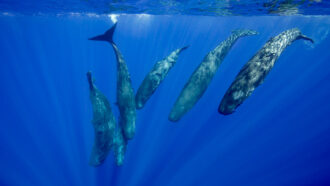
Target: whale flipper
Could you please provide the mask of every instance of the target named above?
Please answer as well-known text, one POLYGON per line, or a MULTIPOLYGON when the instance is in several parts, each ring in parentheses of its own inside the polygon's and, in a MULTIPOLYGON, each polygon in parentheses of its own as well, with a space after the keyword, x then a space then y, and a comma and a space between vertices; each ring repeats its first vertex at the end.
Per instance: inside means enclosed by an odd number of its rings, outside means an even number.
POLYGON ((117 23, 115 23, 111 28, 107 30, 104 34, 93 37, 88 39, 89 40, 102 41, 106 41, 110 43, 114 43, 113 40, 113 36, 115 29, 117 25, 117 23))

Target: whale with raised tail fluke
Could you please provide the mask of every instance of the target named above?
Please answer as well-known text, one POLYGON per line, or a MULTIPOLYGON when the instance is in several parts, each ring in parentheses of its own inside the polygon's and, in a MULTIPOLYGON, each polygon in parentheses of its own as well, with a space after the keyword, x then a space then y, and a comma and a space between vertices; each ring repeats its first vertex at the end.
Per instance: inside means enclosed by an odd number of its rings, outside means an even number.
POLYGON ((102 41, 106 41, 112 44, 113 42, 114 44, 113 39, 113 35, 117 25, 117 23, 115 23, 111 28, 104 33, 104 34, 93 37, 88 39, 89 40, 102 41))
POLYGON ((117 100, 118 106, 120 113, 120 122, 123 132, 125 139, 131 139, 134 137, 135 131, 136 112, 135 97, 131 81, 129 72, 125 61, 117 46, 113 40, 113 35, 117 25, 117 23, 104 33, 104 34, 93 37, 88 40, 105 41, 110 43, 115 53, 117 61, 117 100))

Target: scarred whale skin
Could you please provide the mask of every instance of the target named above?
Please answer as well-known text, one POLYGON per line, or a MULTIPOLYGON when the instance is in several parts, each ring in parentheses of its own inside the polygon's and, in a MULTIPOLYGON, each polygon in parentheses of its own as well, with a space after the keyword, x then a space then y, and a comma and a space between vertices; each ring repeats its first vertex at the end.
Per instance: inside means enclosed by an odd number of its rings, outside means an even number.
POLYGON ((93 83, 92 76, 91 72, 87 72, 87 78, 89 83, 90 97, 93 109, 93 118, 92 122, 94 129, 95 133, 95 137, 94 144, 91 155, 89 164, 93 166, 99 166, 104 161, 113 145, 113 138, 115 130, 116 125, 116 121, 114 116, 111 110, 109 102, 105 96, 99 91, 93 83))
POLYGON ((113 41, 113 34, 115 30, 117 23, 108 30, 103 34, 89 39, 89 40, 104 41, 109 42, 112 46, 116 56, 117 62, 117 104, 119 108, 120 114, 120 122, 124 135, 125 139, 133 139, 135 132, 136 110, 135 99, 135 95, 133 90, 129 72, 125 61, 117 46, 113 41))
POLYGON ((281 33, 275 37, 270 39, 242 68, 229 88, 225 94, 218 108, 218 112, 225 115, 233 113, 238 106, 243 103, 245 99, 249 97, 255 89, 262 83, 269 72, 273 67, 276 61, 284 50, 289 45, 296 40, 300 39, 304 39, 313 42, 313 40, 303 35, 298 28, 292 28, 294 29, 287 30, 281 33))
POLYGON ((153 67, 152 69, 147 75, 144 79, 138 90, 135 98, 136 104, 137 109, 142 109, 147 101, 155 91, 167 75, 169 71, 175 64, 178 58, 180 53, 187 48, 187 46, 176 50, 172 52, 169 56, 162 60, 157 62, 153 67))
POLYGON ((254 35, 258 32, 251 30, 235 30, 226 40, 222 42, 213 50, 206 55, 201 63, 193 73, 181 92, 174 105, 170 113, 169 118, 170 121, 177 121, 181 119, 181 117, 193 107, 201 97, 206 90, 211 81, 220 65, 231 48, 240 37, 254 35))

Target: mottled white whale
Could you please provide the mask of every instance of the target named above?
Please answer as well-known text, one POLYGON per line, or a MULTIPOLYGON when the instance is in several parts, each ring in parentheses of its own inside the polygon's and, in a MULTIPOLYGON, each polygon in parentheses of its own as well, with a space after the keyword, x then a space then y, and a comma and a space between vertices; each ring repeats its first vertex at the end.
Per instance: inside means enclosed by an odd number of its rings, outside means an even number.
POLYGON ((162 60, 157 62, 153 67, 152 69, 147 75, 144 79, 138 90, 135 98, 137 110, 138 109, 144 108, 143 107, 147 101, 155 91, 167 75, 169 71, 175 64, 178 58, 180 53, 187 48, 187 46, 176 50, 172 52, 169 56, 162 60))
POLYGON ((181 92, 174 105, 170 113, 169 118, 170 121, 177 121, 196 104, 206 90, 215 74, 217 70, 227 54, 238 39, 244 36, 248 36, 257 34, 257 32, 252 30, 235 30, 226 40, 222 42, 213 50, 206 55, 204 59, 201 63, 193 73, 181 92))
POLYGON ((135 101, 135 97, 131 82, 130 75, 125 61, 117 46, 113 41, 113 36, 117 23, 108 30, 102 35, 97 36, 89 39, 89 40, 104 41, 109 42, 112 46, 116 55, 117 63, 117 103, 119 108, 120 114, 120 124, 122 128, 124 135, 125 139, 133 139, 135 132, 136 110, 135 101))
POLYGON ((299 29, 295 28, 293 29, 287 30, 281 33, 275 37, 270 39, 242 68, 229 88, 225 94, 218 108, 218 112, 225 115, 233 113, 238 106, 243 103, 245 99, 249 97, 255 89, 257 87, 262 84, 267 75, 273 67, 276 61, 287 46, 288 46, 293 42, 299 39, 310 40, 313 44, 313 40, 305 36, 301 33, 299 29))
POLYGON ((113 145, 113 139, 115 132, 116 123, 115 118, 111 110, 109 102, 105 96, 98 90, 94 84, 91 72, 87 72, 87 77, 89 85, 90 95, 90 99, 92 104, 93 112, 93 118, 92 123, 94 128, 95 136, 94 144, 91 155, 89 164, 93 166, 99 166, 104 161, 113 145))

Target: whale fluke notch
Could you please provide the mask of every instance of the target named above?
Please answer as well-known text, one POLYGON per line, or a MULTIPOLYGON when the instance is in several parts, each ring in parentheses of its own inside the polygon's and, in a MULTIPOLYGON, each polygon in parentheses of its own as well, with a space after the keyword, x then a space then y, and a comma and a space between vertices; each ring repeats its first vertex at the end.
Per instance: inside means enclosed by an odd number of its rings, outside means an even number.
POLYGON ((112 44, 113 42, 114 44, 113 40, 113 36, 115 29, 117 25, 117 23, 115 23, 111 28, 107 30, 104 34, 93 37, 88 39, 88 40, 101 41, 106 41, 112 44))

